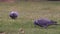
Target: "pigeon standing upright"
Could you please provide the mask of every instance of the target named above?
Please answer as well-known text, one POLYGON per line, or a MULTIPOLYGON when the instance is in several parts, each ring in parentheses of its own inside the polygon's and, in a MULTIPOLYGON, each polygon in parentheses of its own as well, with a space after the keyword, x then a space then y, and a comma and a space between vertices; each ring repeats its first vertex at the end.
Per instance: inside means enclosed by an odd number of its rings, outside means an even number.
POLYGON ((9 14, 10 18, 15 19, 18 17, 18 13, 15 11, 13 11, 9 14))

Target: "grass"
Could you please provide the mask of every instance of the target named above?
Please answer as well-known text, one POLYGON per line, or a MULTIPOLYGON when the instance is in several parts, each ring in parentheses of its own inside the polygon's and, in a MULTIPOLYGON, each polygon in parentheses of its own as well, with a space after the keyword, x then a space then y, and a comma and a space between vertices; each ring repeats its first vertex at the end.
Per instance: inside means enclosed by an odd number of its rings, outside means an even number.
POLYGON ((60 2, 19 2, 15 3, 11 3, 13 4, 7 3, 0 3, 0 31, 5 31, 6 33, 7 34, 17 34, 19 29, 22 28, 25 30, 25 34, 60 34, 60 26, 59 25, 57 26, 49 26, 48 29, 45 29, 37 26, 36 28, 34 27, 33 22, 35 20, 41 18, 48 18, 54 20, 55 20, 59 23, 57 24, 60 24, 60 2), (15 20, 13 20, 10 18, 9 17, 10 10, 14 7, 18 10, 19 14, 18 18, 15 20))

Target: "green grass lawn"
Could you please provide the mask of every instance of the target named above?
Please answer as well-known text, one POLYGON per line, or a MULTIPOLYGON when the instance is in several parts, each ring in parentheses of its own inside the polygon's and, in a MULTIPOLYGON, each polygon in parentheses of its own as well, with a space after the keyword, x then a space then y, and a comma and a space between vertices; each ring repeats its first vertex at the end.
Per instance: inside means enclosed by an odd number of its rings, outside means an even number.
POLYGON ((25 34, 60 34, 60 26, 59 25, 55 26, 49 26, 48 29, 45 29, 37 26, 36 28, 34 27, 33 22, 35 20, 41 18, 48 18, 54 20, 55 20, 59 23, 57 24, 60 24, 60 2, 19 2, 15 3, 11 3, 13 4, 7 3, 0 3, 0 31, 5 31, 6 33, 7 34, 17 34, 19 29, 22 28, 25 30, 25 34), (16 20, 12 20, 9 16, 9 14, 11 10, 14 6, 18 11, 19 13, 19 14, 18 18, 16 20), (16 6, 17 7, 15 7, 15 6, 16 6))

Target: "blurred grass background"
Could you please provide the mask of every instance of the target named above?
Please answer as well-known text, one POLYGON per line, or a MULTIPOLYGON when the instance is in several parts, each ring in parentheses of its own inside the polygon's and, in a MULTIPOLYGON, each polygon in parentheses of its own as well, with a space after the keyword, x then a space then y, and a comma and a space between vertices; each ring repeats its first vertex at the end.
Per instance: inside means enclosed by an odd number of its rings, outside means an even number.
POLYGON ((52 1, 38 2, 31 2, 19 1, 21 2, 11 3, 6 3, 2 2, 4 3, 0 2, 0 31, 5 31, 6 33, 7 34, 17 34, 19 29, 22 28, 25 30, 25 34, 60 34, 60 26, 49 26, 48 29, 47 29, 42 28, 41 30, 41 28, 37 26, 35 29, 33 22, 33 21, 40 18, 48 18, 54 20, 55 20, 59 23, 57 24, 60 24, 60 1, 54 1, 56 2, 52 1), (13 21, 9 16, 10 11, 13 9, 14 6, 18 11, 19 15, 17 19, 13 21))

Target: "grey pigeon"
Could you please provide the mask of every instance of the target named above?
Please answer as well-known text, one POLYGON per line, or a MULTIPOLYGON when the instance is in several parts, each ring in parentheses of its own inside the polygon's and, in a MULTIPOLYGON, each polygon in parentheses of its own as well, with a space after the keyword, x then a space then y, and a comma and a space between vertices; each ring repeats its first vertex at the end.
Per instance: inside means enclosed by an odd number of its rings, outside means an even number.
POLYGON ((48 19, 43 19, 45 18, 37 20, 34 21, 34 25, 38 25, 38 26, 46 28, 51 25, 56 25, 57 23, 57 21, 55 21, 48 19))
POLYGON ((15 19, 18 17, 18 13, 13 11, 9 14, 10 18, 15 19))

